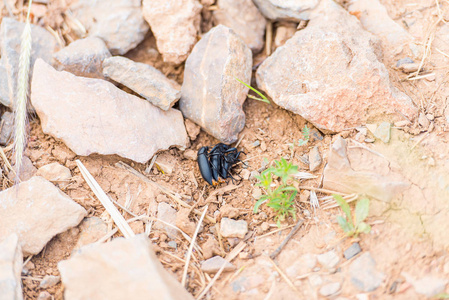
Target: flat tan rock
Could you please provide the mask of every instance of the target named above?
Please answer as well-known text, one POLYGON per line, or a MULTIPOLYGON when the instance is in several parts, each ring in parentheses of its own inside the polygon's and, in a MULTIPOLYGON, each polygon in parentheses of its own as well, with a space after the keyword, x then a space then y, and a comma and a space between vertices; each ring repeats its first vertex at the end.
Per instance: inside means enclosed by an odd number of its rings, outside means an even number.
POLYGON ((23 260, 21 247, 17 235, 13 233, 0 242, 0 299, 11 300, 23 300, 21 279, 21 275, 23 260))
POLYGON ((193 298, 172 275, 165 270, 152 250, 150 240, 142 234, 129 239, 117 238, 109 243, 83 247, 73 257, 58 264, 65 290, 64 295, 66 300, 91 299, 102 299, 115 300, 130 299, 130 294, 134 300, 160 299, 171 300, 193 300, 193 298))
POLYGON ((106 155, 115 154, 142 163, 148 161, 157 151, 167 149, 172 146, 186 147, 188 139, 181 113, 174 109, 164 111, 154 106, 147 101, 127 93, 119 89, 111 83, 100 79, 78 77, 65 71, 59 72, 39 59, 35 66, 35 74, 32 81, 31 94, 31 101, 41 121, 42 127, 44 132, 62 140, 70 149, 78 155, 86 156, 95 153, 106 155))
POLYGON ((15 233, 19 236, 19 240, 24 256, 33 255, 38 254, 48 242, 56 235, 78 225, 87 213, 84 208, 79 205, 43 177, 35 176, 29 180, 21 183, 0 193, 0 241, 4 240, 9 234, 15 233))

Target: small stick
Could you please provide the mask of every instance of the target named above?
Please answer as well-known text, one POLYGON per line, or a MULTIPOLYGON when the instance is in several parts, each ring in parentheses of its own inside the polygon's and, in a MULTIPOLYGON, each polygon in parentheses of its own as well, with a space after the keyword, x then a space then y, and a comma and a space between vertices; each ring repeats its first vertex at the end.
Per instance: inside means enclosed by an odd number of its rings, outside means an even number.
POLYGON ((246 243, 242 241, 227 255, 226 260, 218 271, 215 275, 213 279, 211 280, 207 286, 196 299, 198 300, 204 297, 205 295, 217 280, 220 276, 224 269, 227 263, 233 260, 247 245, 246 243))
POLYGON ((335 191, 321 188, 318 188, 306 186, 299 186, 298 189, 311 190, 316 192, 320 192, 330 194, 335 194, 343 196, 349 195, 348 194, 335 191))
POLYGON ((300 219, 295 226, 287 236, 284 240, 275 251, 271 254, 270 253, 270 258, 272 259, 276 258, 288 242, 292 237, 298 230, 304 222, 304 220, 300 219))
POLYGON ((278 232, 281 231, 282 231, 295 226, 296 225, 291 225, 281 228, 279 228, 270 232, 266 233, 266 234, 255 237, 255 239, 259 239, 264 238, 268 236, 278 232))
POLYGON ((117 209, 103 190, 85 167, 80 160, 76 160, 77 165, 81 172, 81 173, 91 189, 111 216, 114 222, 125 237, 126 238, 131 238, 135 236, 134 232, 132 230, 124 218, 117 209))
POLYGON ((299 294, 302 294, 299 291, 293 284, 290 280, 284 273, 276 264, 269 256, 268 258, 273 265, 277 271, 281 276, 286 281, 289 286, 299 294))
POLYGON ((223 243, 221 234, 220 230, 219 225, 217 222, 215 225, 218 238, 218 240, 221 252, 222 252, 221 255, 224 256, 225 252, 223 243))
POLYGON ((271 21, 267 21, 266 30, 266 55, 269 56, 271 55, 272 40, 273 30, 273 24, 271 21))
POLYGON ((186 280, 188 268, 189 264, 196 238, 202 223, 207 211, 208 207, 207 205, 206 205, 199 221, 196 229, 192 238, 187 254, 186 261, 182 278, 181 284, 187 288, 186 284, 186 280))

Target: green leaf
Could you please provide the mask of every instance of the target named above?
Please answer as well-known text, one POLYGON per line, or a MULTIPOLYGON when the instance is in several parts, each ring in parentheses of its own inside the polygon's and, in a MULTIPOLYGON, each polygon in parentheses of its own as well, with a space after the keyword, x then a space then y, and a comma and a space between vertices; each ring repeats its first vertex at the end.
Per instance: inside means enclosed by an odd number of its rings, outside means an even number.
POLYGON ((344 198, 340 195, 333 194, 332 196, 336 201, 345 214, 349 223, 353 226, 353 222, 349 205, 348 204, 344 198))
POLYGON ((357 227, 357 231, 361 233, 369 233, 371 230, 371 226, 365 223, 366 222, 361 222, 357 227))
POLYGON ((237 78, 235 78, 236 80, 250 89, 261 97, 262 98, 258 98, 253 96, 251 98, 251 95, 247 97, 257 100, 270 104, 270 102, 266 97, 265 95, 264 95, 256 89, 242 81, 237 78))
POLYGON ((262 198, 260 199, 259 199, 256 203, 254 207, 253 213, 257 213, 260 205, 267 201, 267 198, 262 198))
POLYGON ((355 224, 356 226, 362 222, 366 219, 369 213, 369 199, 367 198, 363 198, 359 200, 358 199, 355 210, 355 224))
POLYGON ((349 224, 346 219, 341 216, 337 216, 337 221, 340 226, 345 233, 347 233, 353 230, 352 226, 351 225, 353 224, 349 224))
POLYGON ((293 186, 287 186, 280 188, 280 191, 297 191, 297 189, 293 186))
POLYGON ((306 124, 305 127, 304 127, 302 132, 305 140, 308 141, 310 138, 310 130, 306 124))
POLYGON ((298 146, 302 146, 307 144, 309 142, 306 140, 300 139, 298 142, 298 146))

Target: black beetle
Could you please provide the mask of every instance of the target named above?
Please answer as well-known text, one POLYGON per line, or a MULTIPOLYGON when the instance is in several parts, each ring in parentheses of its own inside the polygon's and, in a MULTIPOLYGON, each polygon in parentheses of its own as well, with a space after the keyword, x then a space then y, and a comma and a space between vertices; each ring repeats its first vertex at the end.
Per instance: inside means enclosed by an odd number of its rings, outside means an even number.
POLYGON ((209 147, 206 146, 199 149, 197 158, 198 164, 202 177, 211 185, 217 185, 222 179, 224 180, 228 178, 235 179, 230 173, 231 167, 240 161, 239 157, 242 151, 238 152, 236 148, 228 147, 230 146, 220 143, 215 146, 209 151, 209 147))

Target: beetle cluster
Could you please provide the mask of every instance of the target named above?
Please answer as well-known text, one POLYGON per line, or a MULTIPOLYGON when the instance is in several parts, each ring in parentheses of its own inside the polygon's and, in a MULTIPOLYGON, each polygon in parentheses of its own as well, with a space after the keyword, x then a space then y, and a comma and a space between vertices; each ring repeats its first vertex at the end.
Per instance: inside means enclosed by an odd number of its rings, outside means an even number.
POLYGON ((197 156, 197 160, 198 164, 201 174, 205 181, 211 185, 215 186, 222 182, 228 178, 235 179, 230 172, 231 168, 237 163, 241 161, 239 157, 242 151, 237 151, 237 149, 229 146, 222 143, 220 143, 215 146, 209 151, 209 147, 203 147, 199 149, 197 156))

